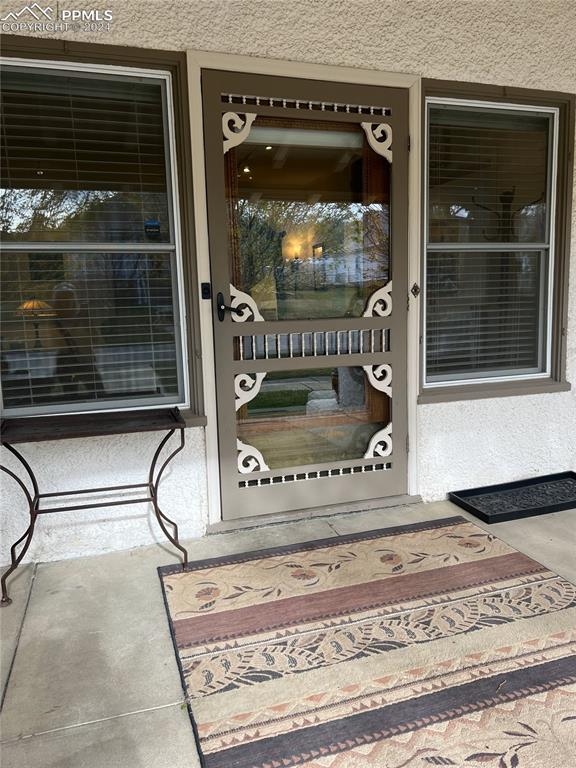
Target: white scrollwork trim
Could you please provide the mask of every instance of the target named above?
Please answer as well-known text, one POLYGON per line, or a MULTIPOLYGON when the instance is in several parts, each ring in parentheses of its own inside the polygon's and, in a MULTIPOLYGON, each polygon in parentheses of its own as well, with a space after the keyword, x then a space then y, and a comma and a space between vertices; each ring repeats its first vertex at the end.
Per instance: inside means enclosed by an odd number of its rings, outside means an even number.
POLYGON ((372 149, 377 153, 382 156, 390 163, 392 163, 393 154, 391 149, 393 134, 392 127, 386 123, 377 124, 365 122, 362 122, 361 125, 364 130, 368 141, 372 149))
POLYGON ((222 117, 222 131, 224 136, 223 149, 224 154, 234 147, 239 145, 248 137, 252 125, 257 115, 254 113, 248 113, 238 114, 234 112, 226 112, 222 117))
POLYGON ((246 474, 258 471, 268 471, 269 468, 265 461, 261 452, 254 447, 237 440, 238 459, 237 460, 238 471, 242 474, 246 474))
POLYGON ((375 365, 368 365, 362 366, 365 372, 371 385, 376 389, 391 397, 392 395, 392 389, 391 385, 392 379, 392 367, 388 364, 377 364, 375 365))
POLYGON ((231 306, 235 311, 231 315, 234 322, 263 321, 264 319, 260 313, 254 299, 248 294, 241 291, 231 284, 230 285, 231 306))
POLYGON ((262 383, 267 373, 241 373, 234 376, 235 404, 235 408, 237 412, 242 405, 246 404, 255 398, 258 394, 262 383))
POLYGON ((392 422, 384 428, 375 433, 372 437, 363 458, 376 458, 389 456, 392 452, 392 422))
POLYGON ((386 285, 373 292, 369 298, 363 316, 366 317, 387 317, 391 315, 392 311, 392 281, 390 280, 386 285))

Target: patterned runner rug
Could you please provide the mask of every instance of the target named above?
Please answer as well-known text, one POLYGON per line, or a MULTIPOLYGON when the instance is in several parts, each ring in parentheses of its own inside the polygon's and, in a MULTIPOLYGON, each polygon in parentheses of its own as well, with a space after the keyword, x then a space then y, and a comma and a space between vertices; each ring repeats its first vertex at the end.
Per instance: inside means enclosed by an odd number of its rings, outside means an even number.
POLYGON ((202 561, 185 570, 172 566, 159 568, 175 647, 203 765, 207 768, 392 768, 446 766, 465 768, 573 768, 576 764, 576 587, 460 516, 202 561))

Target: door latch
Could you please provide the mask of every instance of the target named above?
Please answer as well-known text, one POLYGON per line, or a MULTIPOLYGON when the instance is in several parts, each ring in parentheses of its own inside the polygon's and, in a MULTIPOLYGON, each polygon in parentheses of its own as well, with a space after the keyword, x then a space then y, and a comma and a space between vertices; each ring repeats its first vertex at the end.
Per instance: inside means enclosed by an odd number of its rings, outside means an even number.
POLYGON ((224 296, 222 292, 218 292, 216 299, 217 313, 219 321, 224 321, 226 310, 233 314, 242 314, 240 310, 225 304, 224 296))
POLYGON ((420 286, 416 283, 414 283, 410 289, 413 296, 416 298, 420 295, 421 291, 421 290, 420 286))

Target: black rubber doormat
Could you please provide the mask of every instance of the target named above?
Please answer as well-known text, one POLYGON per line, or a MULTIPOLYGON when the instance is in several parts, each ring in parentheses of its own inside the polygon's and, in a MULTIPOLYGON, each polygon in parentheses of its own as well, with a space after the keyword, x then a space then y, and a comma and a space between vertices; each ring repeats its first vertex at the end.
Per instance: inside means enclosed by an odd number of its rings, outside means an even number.
POLYGON ((488 524, 576 508, 576 472, 569 471, 521 481, 452 492, 448 494, 448 499, 488 524))

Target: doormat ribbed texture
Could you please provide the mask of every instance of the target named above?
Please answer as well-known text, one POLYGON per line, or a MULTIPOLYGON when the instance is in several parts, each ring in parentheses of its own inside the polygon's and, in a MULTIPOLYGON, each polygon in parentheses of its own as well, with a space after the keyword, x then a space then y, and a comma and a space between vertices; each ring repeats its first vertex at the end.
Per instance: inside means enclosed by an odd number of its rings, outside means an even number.
POLYGON ((576 764, 576 587, 460 516, 192 563, 186 570, 175 566, 159 568, 177 659, 204 768, 428 768, 441 765, 500 768, 563 768, 576 764))
POLYGON ((475 516, 487 523, 501 522, 570 509, 576 509, 576 472, 564 472, 531 479, 452 492, 448 494, 449 499, 475 516))

